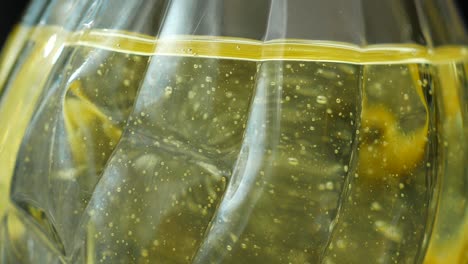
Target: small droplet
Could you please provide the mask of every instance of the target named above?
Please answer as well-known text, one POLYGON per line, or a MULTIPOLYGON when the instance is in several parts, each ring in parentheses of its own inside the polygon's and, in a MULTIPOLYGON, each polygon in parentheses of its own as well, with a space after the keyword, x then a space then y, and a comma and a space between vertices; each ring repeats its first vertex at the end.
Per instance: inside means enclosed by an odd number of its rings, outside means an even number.
POLYGON ((427 79, 423 79, 422 82, 422 86, 425 87, 428 85, 428 80, 427 79))

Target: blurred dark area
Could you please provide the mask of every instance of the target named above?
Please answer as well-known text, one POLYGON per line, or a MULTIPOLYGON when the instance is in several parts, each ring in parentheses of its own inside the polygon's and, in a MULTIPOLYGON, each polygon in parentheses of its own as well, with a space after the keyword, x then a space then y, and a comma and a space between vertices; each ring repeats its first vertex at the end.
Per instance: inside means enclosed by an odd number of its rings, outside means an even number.
POLYGON ((0 36, 0 46, 2 47, 8 35, 12 29, 15 24, 18 23, 28 4, 30 0, 15 0, 15 1, 4 3, 0 9, 0 25, 1 29, 0 36))
POLYGON ((458 0, 454 1, 456 2, 459 8, 461 14, 464 20, 466 28, 467 26, 468 28, 468 1, 466 0, 458 0))
MULTIPOLYGON (((4 4, 0 10, 0 25, 1 29, 0 36, 0 47, 2 47, 9 33, 12 29, 15 24, 19 22, 30 0, 16 0, 12 2, 8 2, 8 4, 4 4)), ((465 24, 468 28, 468 0, 455 0, 459 7, 460 12, 464 19, 465 24)), ((230 1, 235 1, 233 0, 227 0, 230 1)))
POLYGON ((0 46, 2 47, 9 33, 12 29, 15 24, 18 23, 28 4, 30 0, 17 0, 13 1, 4 3, 0 9, 0 25, 1 29, 0 36, 0 46))

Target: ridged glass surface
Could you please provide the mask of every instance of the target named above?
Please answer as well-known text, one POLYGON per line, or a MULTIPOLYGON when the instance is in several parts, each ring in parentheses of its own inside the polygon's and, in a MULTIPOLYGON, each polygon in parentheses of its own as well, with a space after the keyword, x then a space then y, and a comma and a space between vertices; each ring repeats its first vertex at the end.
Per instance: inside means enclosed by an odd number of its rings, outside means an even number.
POLYGON ((218 1, 212 0, 96 0, 33 1, 3 50, 0 71, 0 263, 388 263, 463 264, 468 262, 468 141, 468 37, 452 1, 360 0, 257 0, 218 1))

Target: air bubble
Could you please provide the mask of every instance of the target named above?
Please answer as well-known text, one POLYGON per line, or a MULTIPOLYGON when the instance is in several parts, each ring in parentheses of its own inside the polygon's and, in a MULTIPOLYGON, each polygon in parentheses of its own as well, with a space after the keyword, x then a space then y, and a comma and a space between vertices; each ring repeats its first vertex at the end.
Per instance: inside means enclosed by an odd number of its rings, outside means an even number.
POLYGON ((372 202, 371 207, 370 206, 371 211, 380 211, 382 209, 381 205, 377 202, 372 202))
POLYGON ((297 159, 293 157, 289 157, 288 159, 288 163, 293 166, 299 165, 297 164, 299 163, 297 159))
POLYGON ((171 95, 173 91, 172 87, 168 86, 165 88, 165 94, 166 96, 170 96, 171 95))
POLYGON ((197 92, 191 91, 188 92, 188 97, 189 99, 193 99, 195 97, 196 93, 197 92))
POLYGON ((325 104, 327 103, 327 99, 326 97, 322 95, 318 95, 316 99, 316 102, 320 104, 325 104))

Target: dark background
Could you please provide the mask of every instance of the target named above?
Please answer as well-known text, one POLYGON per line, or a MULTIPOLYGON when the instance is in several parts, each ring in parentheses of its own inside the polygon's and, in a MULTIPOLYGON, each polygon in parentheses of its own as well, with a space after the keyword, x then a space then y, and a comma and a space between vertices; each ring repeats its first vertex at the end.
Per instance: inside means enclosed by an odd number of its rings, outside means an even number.
MULTIPOLYGON (((0 10, 0 25, 1 29, 0 34, 0 47, 2 46, 11 29, 14 24, 18 22, 26 6, 29 1, 27 0, 15 0, 12 2, 8 1, 7 4, 3 4, 0 10)), ((464 18, 466 24, 468 27, 468 0, 454 0, 459 4, 460 8, 459 8, 464 18)))

